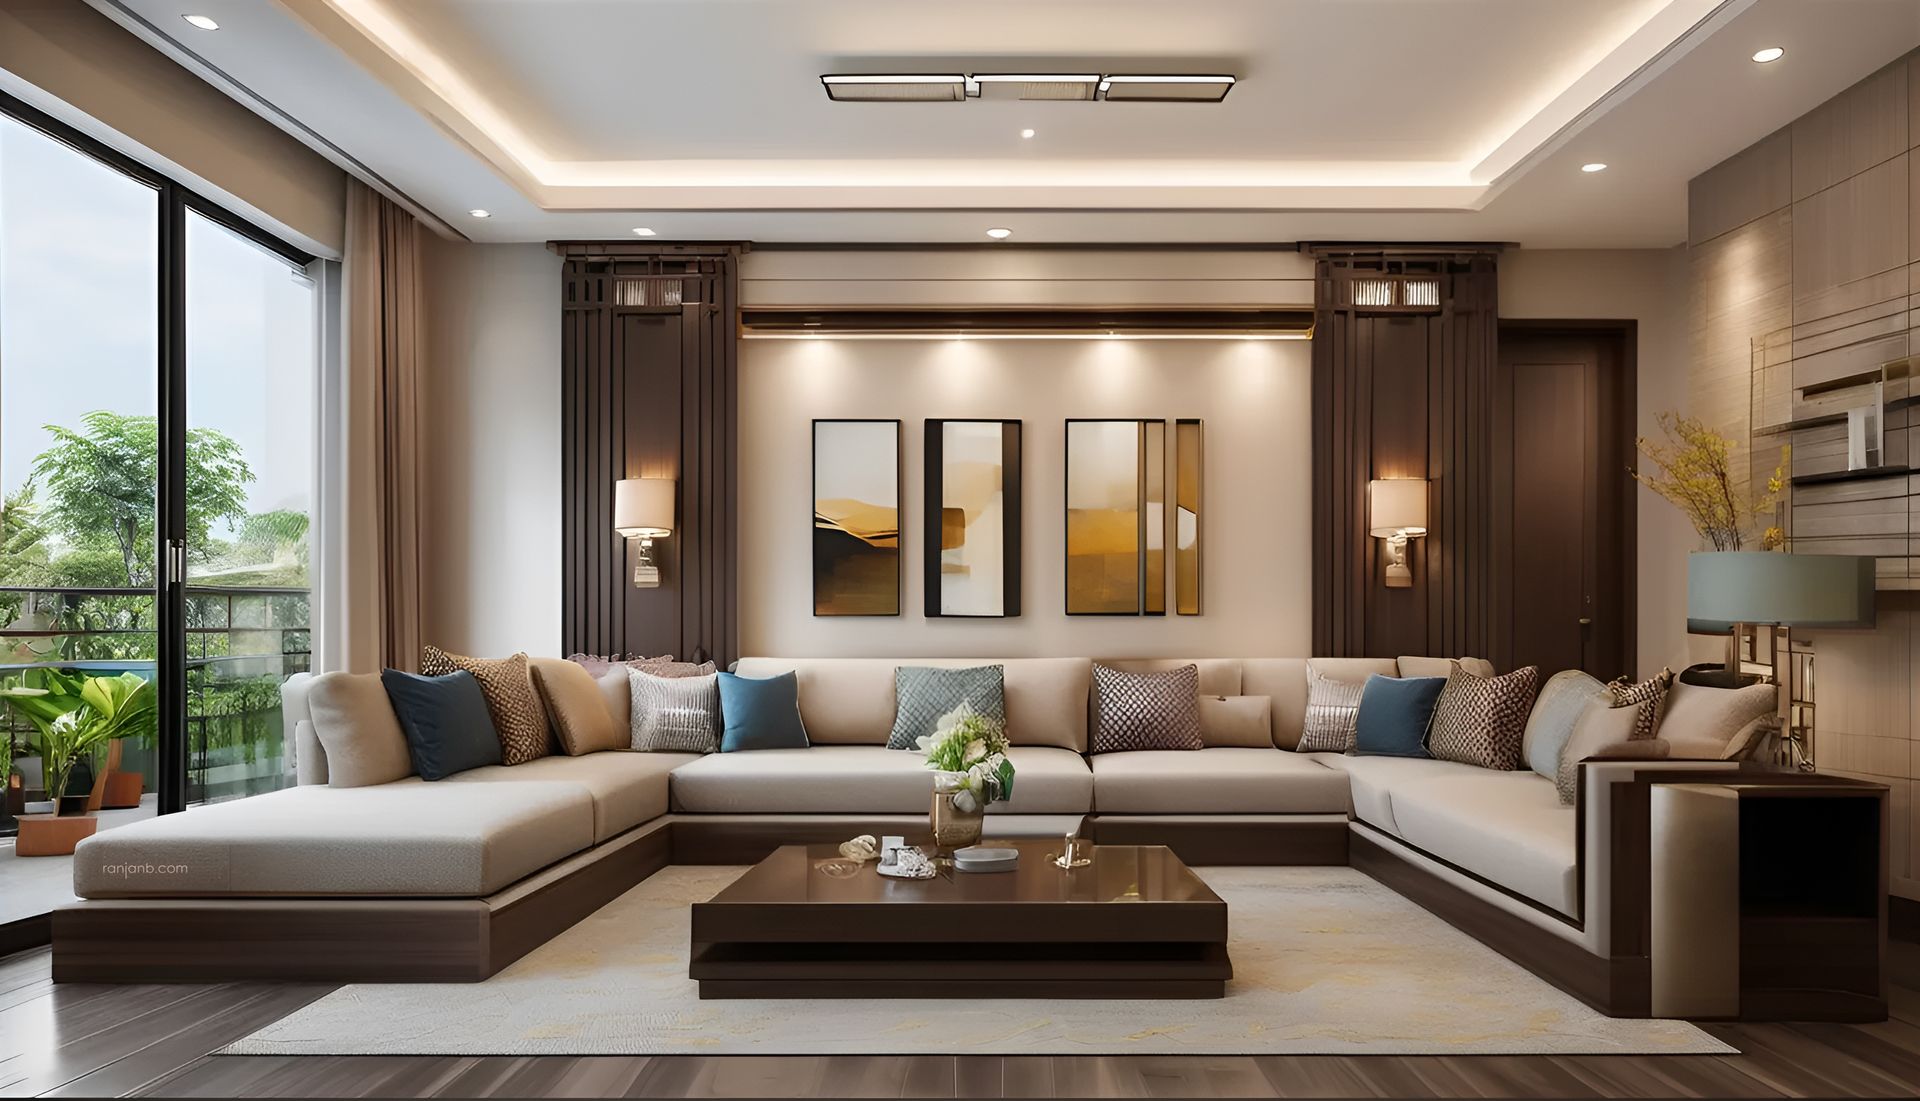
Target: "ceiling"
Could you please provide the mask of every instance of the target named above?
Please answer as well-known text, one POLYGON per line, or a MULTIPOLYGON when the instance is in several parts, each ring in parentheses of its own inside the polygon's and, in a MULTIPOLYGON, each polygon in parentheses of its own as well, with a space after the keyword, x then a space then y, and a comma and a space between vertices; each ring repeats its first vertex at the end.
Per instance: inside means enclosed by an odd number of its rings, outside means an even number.
POLYGON ((1503 240, 1541 247, 1662 247, 1685 238, 1685 182, 1920 43, 1919 0, 1087 0, 233 0, 91 0, 110 15, 359 174, 477 241, 625 236, 644 225, 664 239, 740 239, 764 242, 983 242, 986 227, 1007 226, 1019 242, 1250 242, 1310 239, 1503 240), (1240 79, 1222 104, 983 101, 910 104, 830 103, 817 80, 825 72, 1229 72, 1240 79), (1770 44, 1787 48, 1782 61, 1757 66, 1749 55, 1770 44), (214 16, 218 32, 188 27, 182 10, 214 16))

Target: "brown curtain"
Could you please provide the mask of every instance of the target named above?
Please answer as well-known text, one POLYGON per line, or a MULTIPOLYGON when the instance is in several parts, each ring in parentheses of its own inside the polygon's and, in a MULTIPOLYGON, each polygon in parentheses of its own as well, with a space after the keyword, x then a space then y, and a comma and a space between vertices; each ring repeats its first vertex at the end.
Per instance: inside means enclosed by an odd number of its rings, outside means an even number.
POLYGON ((345 384, 347 493, 345 524, 346 589, 344 658, 347 669, 367 673, 385 667, 416 671, 420 654, 421 582, 419 423, 419 381, 425 353, 420 225, 409 213, 358 181, 349 182, 346 243, 343 266, 346 342, 345 384))

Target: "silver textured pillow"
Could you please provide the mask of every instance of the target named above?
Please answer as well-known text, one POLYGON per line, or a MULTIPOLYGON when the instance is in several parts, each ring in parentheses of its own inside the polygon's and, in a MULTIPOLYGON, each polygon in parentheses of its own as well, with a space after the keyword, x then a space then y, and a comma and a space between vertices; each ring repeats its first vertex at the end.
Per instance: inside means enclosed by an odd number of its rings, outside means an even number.
POLYGON ((693 677, 661 677, 630 668, 628 672, 631 703, 631 749, 643 751, 710 753, 718 751, 719 709, 718 674, 693 677))
POLYGON ((1299 752, 1321 751, 1343 753, 1355 748, 1357 712, 1365 683, 1352 683, 1328 678, 1309 666, 1307 670, 1309 689, 1302 735, 1297 748, 1299 752))

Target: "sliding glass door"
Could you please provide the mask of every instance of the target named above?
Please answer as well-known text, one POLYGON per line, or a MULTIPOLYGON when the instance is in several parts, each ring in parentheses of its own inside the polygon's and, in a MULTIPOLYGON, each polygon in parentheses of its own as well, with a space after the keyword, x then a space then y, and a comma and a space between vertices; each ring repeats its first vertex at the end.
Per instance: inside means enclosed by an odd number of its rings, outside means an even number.
POLYGON ((197 803, 250 795, 290 784, 291 757, 282 735, 278 687, 290 673, 307 669, 312 648, 309 519, 314 495, 317 307, 308 258, 167 179, 0 93, 0 755, 8 796, 0 806, 0 925, 64 902, 64 860, 18 856, 9 840, 25 812, 93 812, 101 829, 197 803))

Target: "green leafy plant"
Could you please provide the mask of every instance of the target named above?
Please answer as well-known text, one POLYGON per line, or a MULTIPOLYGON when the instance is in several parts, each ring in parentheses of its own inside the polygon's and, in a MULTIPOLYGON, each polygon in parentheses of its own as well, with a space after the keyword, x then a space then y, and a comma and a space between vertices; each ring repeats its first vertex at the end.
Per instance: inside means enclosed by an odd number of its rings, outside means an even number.
POLYGON ((970 814, 990 803, 1012 798, 1015 769, 1007 755, 1009 744, 1003 727, 976 712, 969 704, 964 703, 939 719, 935 734, 918 740, 917 747, 924 753, 926 767, 937 772, 936 791, 953 795, 956 809, 970 814))
POLYGON ((41 686, 13 685, 0 689, 0 697, 36 730, 30 747, 42 758, 45 789, 51 799, 62 795, 75 765, 107 742, 118 739, 152 740, 156 732, 157 694, 152 684, 131 671, 114 676, 93 676, 50 669, 37 671, 41 686))

